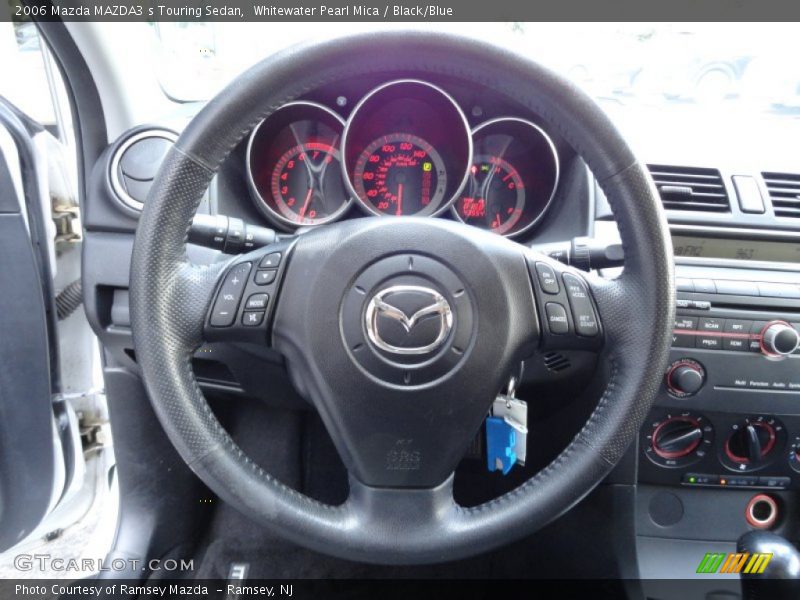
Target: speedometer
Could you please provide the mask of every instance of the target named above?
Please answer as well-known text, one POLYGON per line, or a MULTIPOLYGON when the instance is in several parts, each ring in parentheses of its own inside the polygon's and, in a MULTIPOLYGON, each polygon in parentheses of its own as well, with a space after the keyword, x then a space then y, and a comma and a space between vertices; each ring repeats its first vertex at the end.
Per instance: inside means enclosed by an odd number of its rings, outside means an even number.
POLYGON ((371 92, 355 107, 345 127, 342 142, 342 169, 350 193, 367 213, 382 216, 435 216, 448 209, 467 183, 472 154, 472 138, 466 118, 452 97, 443 90, 427 82, 416 80, 399 80, 384 84, 371 92))
POLYGON ((374 141, 366 147, 356 162, 354 176, 357 195, 377 213, 397 216, 431 214, 441 206, 444 200, 447 187, 447 172, 443 159, 433 146, 419 136, 405 133, 392 133, 374 141))

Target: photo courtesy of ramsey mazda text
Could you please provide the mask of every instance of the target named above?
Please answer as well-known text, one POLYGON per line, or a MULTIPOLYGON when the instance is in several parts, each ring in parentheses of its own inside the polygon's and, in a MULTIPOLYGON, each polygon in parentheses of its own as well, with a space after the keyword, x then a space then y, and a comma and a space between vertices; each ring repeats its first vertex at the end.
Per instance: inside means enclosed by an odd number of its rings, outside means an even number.
MULTIPOLYGON (((137 0, 124 7, 97 0, 9 0, 0 2, 0 598, 442 598, 555 598, 657 600, 800 600, 800 59, 800 5, 763 2, 773 22, 709 22, 704 3, 675 0, 685 19, 665 23, 650 1, 569 0, 565 5, 443 0, 430 6, 380 0, 355 3, 137 0), (564 22, 595 16, 606 3, 615 22, 564 22)), ((729 7, 734 20, 757 6, 746 0, 729 7)))

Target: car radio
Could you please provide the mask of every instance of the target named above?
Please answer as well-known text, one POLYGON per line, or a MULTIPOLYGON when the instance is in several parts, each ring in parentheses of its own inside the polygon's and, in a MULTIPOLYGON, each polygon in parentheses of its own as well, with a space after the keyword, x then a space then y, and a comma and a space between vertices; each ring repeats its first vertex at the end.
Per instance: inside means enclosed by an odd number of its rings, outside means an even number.
POLYGON ((778 281, 755 281, 708 277, 709 272, 730 276, 731 270, 682 266, 676 282, 678 293, 671 357, 656 404, 640 433, 640 448, 643 456, 639 468, 639 481, 646 483, 692 487, 774 489, 800 489, 800 285, 781 273, 778 281), (703 276, 683 277, 688 273, 703 276))

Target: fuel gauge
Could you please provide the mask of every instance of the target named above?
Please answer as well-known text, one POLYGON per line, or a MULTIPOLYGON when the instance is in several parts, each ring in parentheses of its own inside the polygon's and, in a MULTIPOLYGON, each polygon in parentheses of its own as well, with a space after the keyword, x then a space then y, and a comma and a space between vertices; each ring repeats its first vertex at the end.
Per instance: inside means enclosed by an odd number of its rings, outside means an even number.
POLYGON ((474 156, 467 184, 453 208, 456 217, 465 223, 507 236, 515 236, 527 231, 543 217, 553 198, 558 181, 559 169, 557 153, 552 142, 542 129, 528 121, 516 118, 502 118, 486 122, 473 131, 474 156))

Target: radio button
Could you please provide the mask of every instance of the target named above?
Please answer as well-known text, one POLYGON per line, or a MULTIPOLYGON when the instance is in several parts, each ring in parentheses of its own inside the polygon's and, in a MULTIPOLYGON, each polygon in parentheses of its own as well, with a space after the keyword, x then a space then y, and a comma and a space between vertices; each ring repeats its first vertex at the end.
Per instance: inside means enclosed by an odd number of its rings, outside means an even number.
POLYGON ((679 330, 695 330, 697 327, 697 317, 680 316, 681 315, 677 316, 676 315, 674 329, 679 330))
POLYGON ((691 334, 686 334, 678 333, 674 332, 672 338, 672 347, 681 348, 695 348, 695 338, 697 337, 691 334))
POLYGON ((725 324, 724 331, 727 333, 732 333, 745 334, 749 335, 753 322, 749 320, 740 320, 728 319, 725 324))
POLYGON ((716 294, 716 286, 713 280, 709 279, 693 279, 694 287, 694 291, 698 293, 703 293, 716 294))
POLYGON ((759 296, 759 290, 756 283, 752 282, 727 280, 716 280, 715 283, 717 293, 729 295, 752 296, 759 296))
POLYGON ((748 350, 751 352, 761 353, 761 335, 763 328, 767 325, 768 321, 754 321, 750 330, 751 337, 748 343, 748 350))
POLYGON ((785 298, 796 299, 800 298, 800 285, 780 283, 759 283, 758 286, 761 296, 766 297, 785 298))
POLYGON ((749 339, 745 338, 723 338, 723 349, 729 351, 749 352, 749 339))
POLYGON ((698 330, 700 331, 712 333, 722 333, 724 329, 725 323, 725 319, 711 318, 700 318, 699 323, 698 330))
POLYGON ((697 338, 696 345, 697 348, 715 350, 722 349, 722 338, 713 336, 702 336, 697 338))

